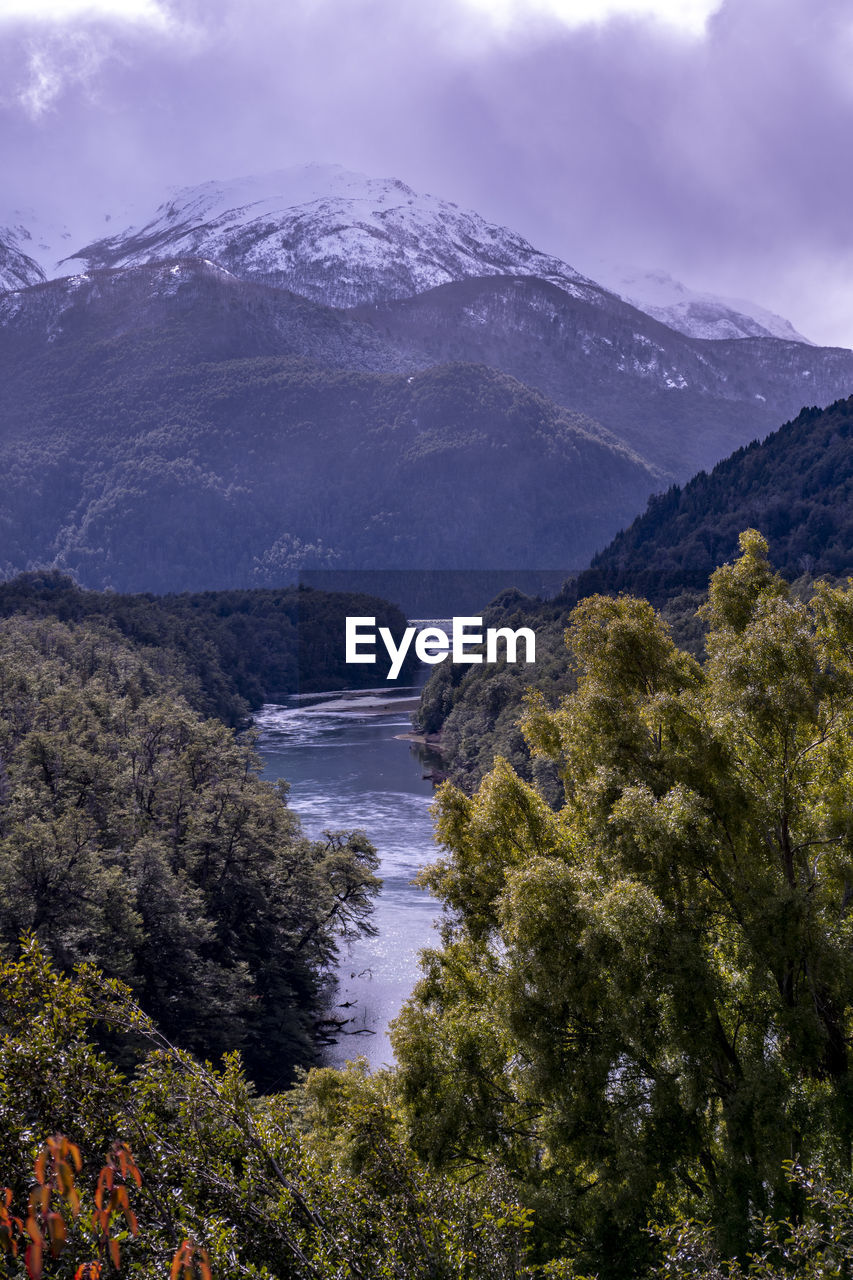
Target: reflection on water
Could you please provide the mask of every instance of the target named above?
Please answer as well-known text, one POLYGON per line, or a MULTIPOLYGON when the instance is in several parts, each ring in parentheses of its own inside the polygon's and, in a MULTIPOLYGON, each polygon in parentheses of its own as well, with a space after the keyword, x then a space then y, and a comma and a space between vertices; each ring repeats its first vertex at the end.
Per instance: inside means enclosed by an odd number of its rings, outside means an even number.
POLYGON ((325 829, 363 829, 379 851, 383 886, 372 918, 380 933, 344 948, 332 1016, 347 1018, 346 1033, 326 1053, 326 1061, 336 1066, 363 1053, 374 1068, 393 1061, 387 1029, 419 975, 418 950, 437 941, 432 925, 439 911, 437 902, 410 882, 419 868, 436 857, 430 808, 433 793, 422 755, 397 736, 410 731, 409 711, 417 704, 413 689, 390 696, 383 690, 293 697, 282 705, 267 705, 256 715, 265 778, 284 778, 291 784, 290 805, 300 816, 308 836, 320 836, 325 829))

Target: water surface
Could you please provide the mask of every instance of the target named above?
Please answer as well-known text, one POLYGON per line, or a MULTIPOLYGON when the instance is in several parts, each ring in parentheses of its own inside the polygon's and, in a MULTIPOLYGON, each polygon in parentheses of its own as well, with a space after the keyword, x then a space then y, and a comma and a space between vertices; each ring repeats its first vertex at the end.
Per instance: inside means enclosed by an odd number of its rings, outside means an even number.
POLYGON ((294 696, 281 705, 267 704, 255 717, 261 736, 259 746, 267 779, 285 778, 291 785, 290 805, 301 817, 307 835, 319 838, 324 830, 363 829, 380 854, 383 885, 372 920, 379 930, 377 937, 362 939, 343 949, 332 1016, 348 1020, 337 1042, 326 1050, 325 1061, 334 1066, 363 1054, 374 1068, 393 1062, 387 1027, 419 977, 418 950, 437 941, 433 925, 439 910, 436 900, 410 883, 419 868, 436 857, 430 810, 434 789, 424 774, 430 767, 422 752, 398 736, 411 731, 409 712, 417 703, 413 689, 390 696, 384 689, 364 692, 294 696))

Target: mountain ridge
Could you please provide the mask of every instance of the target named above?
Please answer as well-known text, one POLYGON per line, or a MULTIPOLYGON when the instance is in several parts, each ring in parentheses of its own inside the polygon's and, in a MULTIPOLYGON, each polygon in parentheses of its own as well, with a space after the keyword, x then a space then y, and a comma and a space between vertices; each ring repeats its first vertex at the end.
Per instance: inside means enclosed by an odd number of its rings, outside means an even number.
POLYGON ((331 305, 346 307, 407 296, 465 276, 523 273, 556 282, 571 295, 596 300, 588 289, 611 293, 689 337, 773 336, 807 342, 786 320, 756 305, 690 290, 663 271, 640 272, 597 263, 603 273, 592 279, 553 254, 543 253, 518 234, 448 200, 418 193, 401 180, 372 178, 332 165, 314 164, 263 174, 175 189, 151 215, 134 210, 104 217, 114 224, 133 217, 116 235, 89 235, 47 222, 30 211, 16 210, 0 221, 0 286, 18 287, 22 280, 9 267, 4 278, 2 255, 25 252, 44 279, 93 267, 142 264, 158 257, 204 256, 247 277, 262 278, 331 305), (669 296, 664 303, 658 295, 663 286, 669 296))

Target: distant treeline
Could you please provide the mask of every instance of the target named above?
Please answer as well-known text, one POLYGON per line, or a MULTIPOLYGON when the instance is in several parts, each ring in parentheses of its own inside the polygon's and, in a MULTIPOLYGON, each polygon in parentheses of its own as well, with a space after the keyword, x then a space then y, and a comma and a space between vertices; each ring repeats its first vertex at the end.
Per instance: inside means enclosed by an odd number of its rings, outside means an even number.
MULTIPOLYGON (((235 726, 245 722, 251 710, 287 693, 370 685, 376 678, 373 667, 345 665, 345 616, 373 615, 399 638, 405 627, 405 616, 396 606, 363 594, 321 592, 308 588, 234 590, 160 596, 83 590, 70 577, 54 571, 24 573, 0 586, 0 616, 53 617, 64 622, 101 621, 132 643, 158 671, 177 681, 193 709, 235 726)), ((408 660, 401 679, 410 679, 413 659, 408 660)))

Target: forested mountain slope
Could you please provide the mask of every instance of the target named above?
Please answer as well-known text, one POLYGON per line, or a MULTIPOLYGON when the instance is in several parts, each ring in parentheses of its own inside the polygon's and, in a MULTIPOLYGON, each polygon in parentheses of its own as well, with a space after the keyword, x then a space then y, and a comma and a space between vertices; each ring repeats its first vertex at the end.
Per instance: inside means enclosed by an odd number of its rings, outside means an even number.
POLYGON ((455 364, 420 370, 423 362, 388 351, 371 328, 292 294, 239 282, 202 263, 95 274, 77 285, 61 280, 0 299, 6 322, 0 330, 0 525, 3 531, 1 569, 8 574, 36 564, 56 565, 90 586, 159 591, 279 584, 292 580, 300 567, 579 567, 660 485, 659 473, 588 418, 561 408, 506 375, 479 365, 455 364))
POLYGON ((426 358, 435 363, 458 359, 482 362, 511 374, 559 403, 594 417, 647 460, 674 478, 682 481, 751 438, 763 436, 807 403, 827 403, 853 390, 853 352, 767 336, 712 341, 683 335, 606 292, 573 296, 553 282, 522 276, 496 276, 454 282, 405 300, 356 308, 353 314, 376 328, 381 337, 411 358, 426 358))
POLYGON ((762 442, 754 442, 718 464, 710 473, 701 473, 682 488, 676 486, 650 501, 647 511, 600 553, 578 580, 578 594, 625 591, 660 601, 687 588, 701 588, 712 569, 736 555, 739 534, 745 527, 758 527, 770 541, 773 563, 790 580, 803 574, 845 576, 853 571, 853 400, 852 396, 822 409, 808 408, 762 442))

